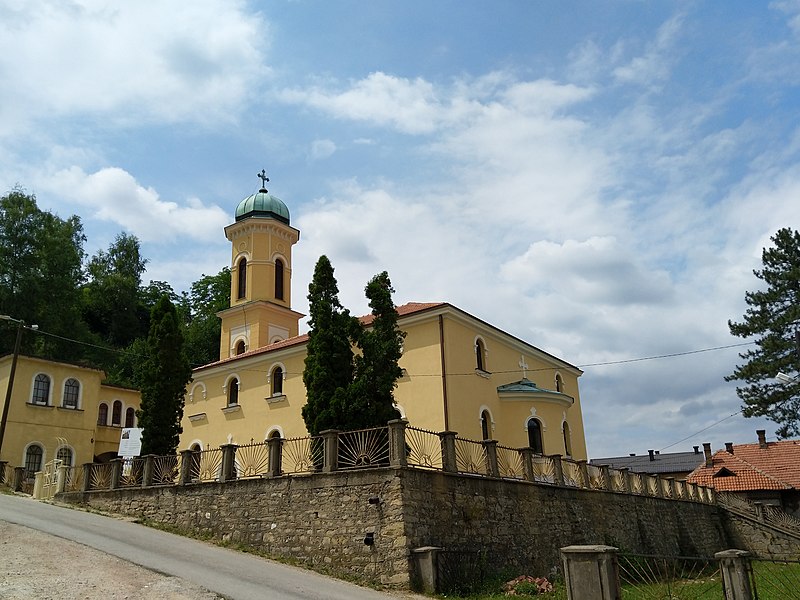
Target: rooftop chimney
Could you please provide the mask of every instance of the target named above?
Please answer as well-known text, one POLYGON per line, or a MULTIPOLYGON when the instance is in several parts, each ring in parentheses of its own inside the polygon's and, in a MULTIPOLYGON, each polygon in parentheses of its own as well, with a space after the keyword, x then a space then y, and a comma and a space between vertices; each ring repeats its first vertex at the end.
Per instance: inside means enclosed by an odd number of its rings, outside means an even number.
POLYGON ((726 442, 725 445, 726 452, 731 453, 729 454, 734 454, 733 442, 726 442))
POLYGON ((709 443, 703 443, 703 447, 705 459, 705 467, 712 467, 713 465, 712 459, 711 444, 709 443))
POLYGON ((694 447, 693 445, 694 452, 695 454, 699 454, 699 446, 695 445, 694 447))
POLYGON ((652 450, 648 450, 649 458, 650 461, 654 461, 654 450, 650 449, 652 450))
POLYGON ((630 453, 629 456, 634 457, 637 455, 634 453, 630 453))
POLYGON ((761 429, 763 430, 756 430, 756 433, 758 438, 759 448, 764 449, 768 448, 766 439, 765 430, 761 429))

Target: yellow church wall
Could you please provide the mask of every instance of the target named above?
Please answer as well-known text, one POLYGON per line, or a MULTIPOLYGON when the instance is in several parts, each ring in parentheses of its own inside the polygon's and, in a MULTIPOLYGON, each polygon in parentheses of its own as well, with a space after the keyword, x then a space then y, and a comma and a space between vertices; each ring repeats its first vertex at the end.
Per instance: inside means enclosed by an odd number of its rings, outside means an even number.
MULTIPOLYGON (((122 422, 127 407, 138 409, 140 405, 140 397, 138 391, 102 385, 104 372, 69 364, 21 356, 18 360, 8 418, 0 459, 6 461, 13 466, 24 466, 26 451, 30 444, 39 444, 43 450, 42 464, 54 459, 60 447, 65 446, 72 450, 73 464, 92 462, 94 457, 104 452, 114 452, 118 449, 121 427, 98 427, 98 407, 101 401, 108 402, 110 419, 114 399, 122 401, 122 422), (46 405, 40 405, 32 402, 35 377, 39 374, 43 374, 50 378, 49 392, 46 405), (64 407, 64 385, 69 378, 79 381, 78 409, 64 407)), ((8 356, 0 360, 0 385, 4 391, 8 383, 12 358, 8 356)))

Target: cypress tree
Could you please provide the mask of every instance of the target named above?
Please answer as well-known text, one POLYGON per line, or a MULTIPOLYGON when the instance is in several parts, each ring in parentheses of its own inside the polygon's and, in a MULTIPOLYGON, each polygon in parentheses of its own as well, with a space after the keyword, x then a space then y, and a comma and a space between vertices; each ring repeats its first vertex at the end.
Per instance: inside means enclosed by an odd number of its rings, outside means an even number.
POLYGON ((745 300, 748 306, 741 322, 728 321, 731 334, 745 338, 755 337, 756 348, 740 354, 745 363, 738 366, 726 380, 739 380, 748 384, 737 388, 737 393, 744 403, 743 413, 746 417, 765 416, 780 425, 776 433, 782 438, 800 435, 800 385, 797 381, 800 370, 800 351, 797 330, 800 325, 800 232, 783 227, 771 238, 775 246, 762 251, 763 270, 754 270, 754 275, 766 285, 764 289, 745 293, 745 300), (794 376, 796 382, 788 385, 774 380, 777 372, 783 372, 794 376))
POLYGON ((187 384, 191 379, 191 368, 184 354, 182 333, 176 309, 167 296, 163 295, 152 309, 150 320, 150 327, 144 354, 137 370, 137 382, 141 392, 141 409, 138 413, 139 426, 143 428, 142 441, 142 454, 170 455, 176 452, 182 430, 180 423, 183 413, 185 390, 187 384))
POLYGON ((351 338, 359 326, 357 319, 350 316, 349 311, 342 306, 338 298, 338 287, 334 274, 334 270, 328 258, 323 255, 317 262, 309 290, 310 329, 303 378, 307 394, 307 403, 302 409, 302 415, 309 433, 314 436, 327 429, 347 429, 346 407, 350 385, 353 377, 353 354, 351 338))

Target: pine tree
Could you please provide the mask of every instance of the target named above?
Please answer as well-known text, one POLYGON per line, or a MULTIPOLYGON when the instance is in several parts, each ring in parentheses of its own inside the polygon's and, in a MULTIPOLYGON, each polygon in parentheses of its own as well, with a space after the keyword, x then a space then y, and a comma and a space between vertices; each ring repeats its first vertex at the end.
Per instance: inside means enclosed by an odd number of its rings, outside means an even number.
POLYGON ((397 381, 403 374, 398 362, 402 354, 402 345, 405 334, 398 327, 398 314, 392 299, 393 290, 387 271, 377 275, 367 284, 365 291, 373 317, 371 328, 359 332, 357 343, 362 352, 355 360, 355 369, 354 378, 347 407, 347 420, 351 428, 359 429, 383 426, 390 420, 398 417, 393 394, 397 381))
POLYGON ((309 290, 310 329, 303 378, 307 393, 307 401, 301 412, 310 435, 316 435, 327 429, 347 429, 345 409, 348 399, 349 389, 353 376, 353 352, 350 339, 360 325, 340 303, 338 297, 338 287, 334 274, 334 270, 328 258, 323 255, 317 262, 309 290))
POLYGON ((184 353, 182 336, 177 311, 165 294, 152 309, 145 354, 137 370, 137 383, 141 391, 141 409, 138 414, 139 426, 143 428, 142 441, 142 454, 170 455, 175 453, 179 443, 186 385, 191 380, 191 369, 184 353))
POLYGON ((796 331, 800 324, 800 232, 783 227, 771 238, 775 246, 762 251, 763 270, 754 270, 755 276, 766 284, 765 289, 745 293, 745 301, 749 307, 739 323, 728 321, 732 335, 747 338, 754 337, 757 347, 739 355, 748 362, 738 366, 726 380, 746 381, 747 386, 737 387, 737 393, 744 403, 743 413, 746 417, 765 416, 781 425, 776 433, 782 438, 800 435, 800 383, 786 384, 776 381, 775 377, 778 372, 792 374, 797 380, 800 369, 800 350, 797 346, 796 331))

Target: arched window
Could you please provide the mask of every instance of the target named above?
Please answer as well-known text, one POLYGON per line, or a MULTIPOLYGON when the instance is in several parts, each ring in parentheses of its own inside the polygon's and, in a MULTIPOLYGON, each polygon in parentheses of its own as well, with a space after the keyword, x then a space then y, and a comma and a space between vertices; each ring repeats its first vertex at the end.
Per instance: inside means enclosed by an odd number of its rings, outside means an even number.
POLYGON ((284 265, 282 260, 278 259, 275 262, 275 298, 282 300, 284 299, 284 265))
POLYGON ((79 396, 80 386, 79 382, 75 378, 70 378, 65 382, 64 387, 62 405, 64 408, 77 409, 79 396))
POLYGON ((481 421, 482 439, 487 440, 491 439, 491 418, 487 410, 481 411, 481 421))
POLYGON ((476 369, 483 371, 487 371, 486 358, 486 352, 485 345, 482 339, 478 338, 475 343, 476 365, 476 369))
POLYGON ((560 374, 556 374, 555 378, 556 390, 558 392, 562 392, 564 391, 564 387, 563 380, 560 374))
POLYGON ((108 423, 108 405, 105 403, 100 403, 98 410, 98 415, 97 424, 105 427, 108 423))
POLYGON ((240 355, 244 353, 245 351, 245 343, 242 339, 236 344, 235 349, 235 355, 240 355))
POLYGON ((58 450, 56 457, 57 459, 62 461, 62 466, 73 466, 73 453, 71 449, 67 447, 63 446, 58 450))
POLYGON ((271 384, 272 396, 279 396, 283 394, 283 370, 280 366, 276 366, 272 371, 271 376, 271 384))
POLYGON ((41 470, 43 455, 43 448, 37 444, 32 444, 26 449, 25 462, 25 472, 26 478, 31 479, 33 478, 36 472, 41 470))
POLYGON ((125 418, 125 428, 131 428, 135 427, 135 410, 132 406, 126 409, 125 418))
POLYGON ((245 298, 246 293, 247 265, 247 260, 243 258, 239 261, 238 266, 237 291, 237 299, 241 299, 245 298))
POLYGON ((116 399, 113 404, 112 413, 112 426, 121 426, 122 422, 122 402, 116 399))
POLYGON ((274 439, 281 438, 281 434, 280 430, 276 429, 275 429, 269 434, 268 439, 274 439))
POLYGON ((239 385, 239 380, 234 377, 228 383, 228 406, 233 406, 238 405, 239 385))
POLYGON ((46 375, 41 373, 36 375, 34 382, 34 386, 32 398, 32 403, 40 405, 48 405, 50 386, 50 378, 46 375))
POLYGON ((537 418, 530 418, 527 424, 528 440, 529 447, 533 449, 536 454, 543 454, 542 428, 541 423, 537 418))
POLYGON ((564 443, 565 453, 568 457, 572 455, 571 442, 570 429, 568 423, 565 421, 562 428, 564 443))

